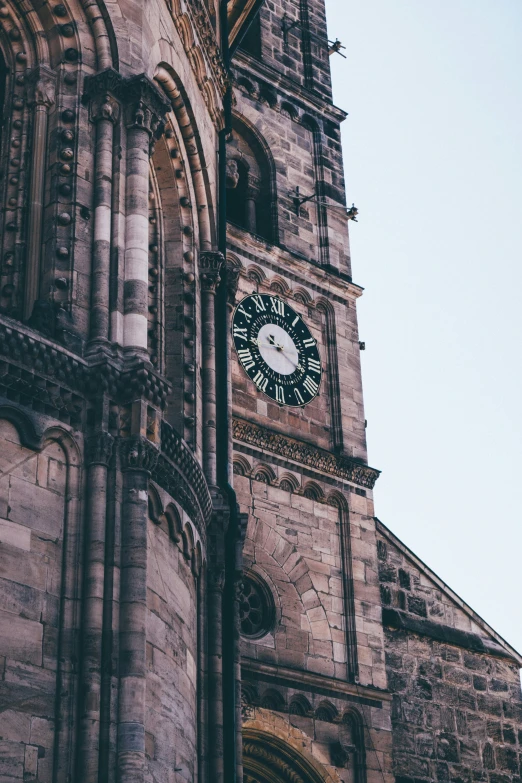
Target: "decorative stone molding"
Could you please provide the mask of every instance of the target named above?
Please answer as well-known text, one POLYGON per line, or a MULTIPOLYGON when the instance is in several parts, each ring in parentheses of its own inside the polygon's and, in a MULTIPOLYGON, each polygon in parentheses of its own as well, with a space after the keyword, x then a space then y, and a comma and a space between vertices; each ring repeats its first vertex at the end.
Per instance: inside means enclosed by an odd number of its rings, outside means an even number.
POLYGON ((95 120, 104 118, 116 121, 119 115, 119 103, 124 104, 127 127, 136 127, 143 128, 151 136, 156 136, 162 132, 165 115, 172 109, 170 103, 164 95, 144 73, 125 79, 111 67, 98 74, 86 77, 84 87, 83 102, 91 102, 91 119, 95 120))
POLYGON ((38 66, 28 73, 26 77, 28 100, 29 104, 41 105, 49 108, 55 103, 56 79, 56 73, 44 66, 38 66))
POLYGON ((87 438, 85 446, 85 458, 87 466, 96 465, 102 465, 108 467, 113 453, 114 438, 109 432, 99 432, 87 438))
POLYGON ((141 436, 133 436, 130 438, 120 440, 120 454, 122 470, 139 470, 152 473, 157 464, 159 456, 159 450, 149 441, 141 436))
POLYGON ((280 456, 323 472, 354 483, 366 488, 372 489, 381 472, 345 456, 333 454, 317 447, 293 439, 241 419, 233 419, 233 437, 238 440, 256 447, 261 450, 267 450, 280 456))
POLYGON ((199 256, 200 278, 201 286, 203 290, 214 294, 221 279, 221 273, 224 263, 224 257, 220 252, 214 251, 202 251, 199 256))
POLYGON ((283 759, 267 745, 266 746, 253 742, 246 741, 243 745, 243 756, 247 758, 250 757, 255 759, 264 766, 267 766, 289 783, 305 783, 305 779, 283 759))
POLYGON ((224 95, 228 84, 228 79, 226 71, 221 55, 221 51, 210 19, 207 11, 203 4, 200 0, 188 0, 188 6, 204 51, 206 53, 215 82, 222 96, 224 95))

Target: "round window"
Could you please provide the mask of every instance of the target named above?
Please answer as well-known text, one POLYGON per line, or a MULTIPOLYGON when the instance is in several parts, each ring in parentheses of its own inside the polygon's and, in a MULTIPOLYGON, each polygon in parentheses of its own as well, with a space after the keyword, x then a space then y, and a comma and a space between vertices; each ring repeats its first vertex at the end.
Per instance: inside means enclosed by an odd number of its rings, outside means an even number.
POLYGON ((271 591, 263 580, 256 573, 248 572, 243 578, 240 606, 240 614, 241 632, 243 636, 251 639, 260 638, 270 631, 273 627, 275 615, 275 609, 271 591))

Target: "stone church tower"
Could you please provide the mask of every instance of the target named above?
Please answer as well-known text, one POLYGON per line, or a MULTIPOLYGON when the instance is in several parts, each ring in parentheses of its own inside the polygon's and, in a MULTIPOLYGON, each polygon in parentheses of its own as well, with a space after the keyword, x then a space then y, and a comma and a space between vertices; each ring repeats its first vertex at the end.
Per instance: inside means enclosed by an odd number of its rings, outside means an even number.
POLYGON ((372 491, 379 473, 367 461, 356 307, 362 288, 353 281, 348 236, 339 128, 345 114, 332 104, 324 0, 0 0, 0 275, 0 783, 406 783, 520 783, 522 744, 521 657, 374 516, 372 491))

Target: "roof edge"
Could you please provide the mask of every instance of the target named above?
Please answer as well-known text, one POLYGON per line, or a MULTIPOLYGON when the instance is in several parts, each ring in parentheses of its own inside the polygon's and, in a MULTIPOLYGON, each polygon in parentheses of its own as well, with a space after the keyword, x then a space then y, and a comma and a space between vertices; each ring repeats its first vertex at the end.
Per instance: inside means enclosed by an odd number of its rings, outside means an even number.
MULTIPOLYGON (((455 602, 462 610, 486 635, 494 640, 505 651, 506 656, 514 660, 522 669, 522 655, 514 648, 499 634, 434 572, 416 555, 380 520, 376 516, 374 518, 378 530, 387 538, 422 572, 437 585, 439 589, 455 602)), ((486 648, 485 653, 489 652, 486 648)))

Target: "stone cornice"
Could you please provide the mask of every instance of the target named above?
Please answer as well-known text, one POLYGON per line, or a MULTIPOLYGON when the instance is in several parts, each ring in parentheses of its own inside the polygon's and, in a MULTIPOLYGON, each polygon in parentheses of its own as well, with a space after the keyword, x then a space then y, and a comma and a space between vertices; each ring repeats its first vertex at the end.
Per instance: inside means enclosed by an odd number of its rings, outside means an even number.
POLYGON ((322 118, 326 115, 340 123, 347 117, 348 113, 337 107, 327 100, 323 100, 269 65, 258 60, 242 50, 238 50, 234 56, 232 67, 242 71, 255 79, 261 79, 277 90, 286 98, 295 103, 300 103, 305 110, 322 118))
POLYGON ((351 482, 365 488, 372 489, 381 472, 344 455, 337 455, 307 443, 299 441, 265 428, 238 418, 233 418, 233 437, 237 440, 276 454, 297 463, 351 482))
POLYGON ((371 706, 377 706, 382 702, 392 701, 392 694, 386 691, 350 683, 344 680, 297 669, 262 662, 249 658, 243 657, 241 663, 244 679, 255 679, 271 682, 277 681, 280 685, 294 688, 297 686, 310 691, 324 694, 326 691, 335 698, 351 700, 371 706))
POLYGON ((269 268, 276 274, 283 274, 286 278, 315 291, 319 294, 342 304, 346 304, 346 296, 356 299, 362 295, 364 289, 352 281, 348 275, 340 274, 336 268, 326 267, 312 260, 297 256, 286 248, 278 246, 272 246, 268 249, 245 231, 229 224, 227 247, 239 257, 247 258, 256 264, 269 268))

